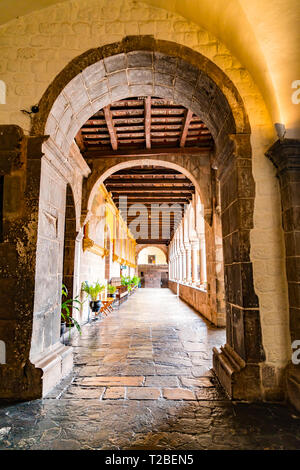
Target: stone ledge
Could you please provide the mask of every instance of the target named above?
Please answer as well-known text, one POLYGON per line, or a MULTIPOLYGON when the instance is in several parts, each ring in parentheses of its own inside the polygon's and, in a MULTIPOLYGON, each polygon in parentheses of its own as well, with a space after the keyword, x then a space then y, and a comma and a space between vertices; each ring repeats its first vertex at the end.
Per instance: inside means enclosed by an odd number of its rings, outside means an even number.
POLYGON ((56 347, 49 352, 42 355, 33 362, 36 368, 43 370, 42 381, 42 395, 43 397, 49 393, 65 376, 69 374, 73 367, 73 348, 62 344, 58 343, 56 347))

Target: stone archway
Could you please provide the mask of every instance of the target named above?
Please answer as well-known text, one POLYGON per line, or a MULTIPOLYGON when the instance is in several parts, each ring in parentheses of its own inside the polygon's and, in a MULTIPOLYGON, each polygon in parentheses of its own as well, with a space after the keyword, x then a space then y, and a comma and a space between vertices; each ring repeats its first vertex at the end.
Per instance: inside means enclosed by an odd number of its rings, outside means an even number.
POLYGON ((137 260, 140 253, 143 249, 151 247, 155 247, 161 250, 164 254, 166 258, 166 262, 168 262, 168 251, 166 245, 159 244, 155 245, 150 245, 144 244, 146 245, 137 245, 136 250, 136 260, 137 260))
MULTIPOLYGON (((83 175, 85 162, 69 154, 75 135, 85 121, 97 110, 115 100, 132 95, 154 95, 177 101, 199 115, 207 125, 214 138, 216 151, 212 154, 208 153, 197 158, 184 155, 159 159, 144 157, 142 163, 160 161, 171 167, 178 166, 194 180, 204 205, 206 221, 210 222, 214 211, 213 194, 214 188, 211 167, 216 168, 221 190, 221 211, 224 252, 225 282, 227 317, 227 343, 221 352, 215 351, 214 367, 222 383, 232 397, 239 399, 262 399, 264 395, 261 379, 261 365, 264 361, 258 300, 254 290, 250 257, 250 231, 253 226, 253 204, 255 192, 251 162, 250 128, 242 100, 233 84, 221 70, 200 54, 177 44, 146 37, 127 38, 120 43, 89 51, 73 61, 63 70, 50 86, 39 103, 40 111, 33 121, 32 132, 50 135, 42 147, 44 155, 41 173, 43 181, 48 173, 54 171, 61 190, 56 191, 57 213, 53 221, 54 226, 60 226, 64 216, 63 206, 60 200, 67 182, 80 170, 83 175)), ((110 161, 96 164, 84 189, 82 222, 86 218, 88 203, 93 187, 118 165, 131 165, 135 160, 122 157, 113 157, 110 161)), ((57 330, 58 317, 55 313, 53 320, 51 339, 40 355, 31 354, 32 363, 42 370, 45 358, 52 354, 57 346, 57 330)), ((33 318, 33 329, 37 329, 38 317, 36 309, 33 318)), ((43 193, 39 201, 39 213, 43 212, 43 193)), ((44 332, 47 325, 39 323, 40 330, 44 332)), ((39 223, 37 251, 39 249, 39 223)), ((37 260, 37 273, 41 269, 37 260)), ((32 351, 37 346, 32 343, 32 351)))

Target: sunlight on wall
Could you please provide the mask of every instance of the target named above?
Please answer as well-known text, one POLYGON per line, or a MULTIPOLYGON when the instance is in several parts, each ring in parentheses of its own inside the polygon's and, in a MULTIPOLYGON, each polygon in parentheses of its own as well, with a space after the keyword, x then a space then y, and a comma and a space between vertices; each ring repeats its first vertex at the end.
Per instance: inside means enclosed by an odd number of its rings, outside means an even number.
POLYGON ((148 256, 153 255, 155 256, 155 263, 153 264, 167 264, 166 257, 162 250, 160 248, 154 247, 148 247, 143 249, 142 249, 138 256, 138 264, 148 264, 148 256))

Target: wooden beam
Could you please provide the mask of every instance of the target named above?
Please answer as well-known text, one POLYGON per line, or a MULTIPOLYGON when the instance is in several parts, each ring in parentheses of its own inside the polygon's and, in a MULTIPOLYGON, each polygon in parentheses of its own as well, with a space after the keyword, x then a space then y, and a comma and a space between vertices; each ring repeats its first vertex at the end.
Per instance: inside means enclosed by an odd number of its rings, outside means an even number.
POLYGON ((160 238, 154 239, 141 239, 137 238, 136 241, 139 244, 167 244, 169 243, 169 239, 164 239, 160 238))
POLYGON ((146 144, 146 148, 149 149, 151 148, 151 96, 147 96, 144 101, 145 115, 145 134, 146 144))
POLYGON ((83 152, 85 151, 85 147, 83 139, 82 130, 80 129, 77 134, 75 138, 75 140, 81 152, 83 152))
POLYGON ((138 192, 147 194, 148 193, 156 192, 161 193, 167 192, 172 193, 188 193, 192 194, 195 192, 194 188, 180 187, 164 187, 158 186, 160 187, 151 186, 145 187, 132 185, 132 187, 128 188, 120 186, 114 186, 106 185, 107 192, 108 191, 114 193, 114 192, 119 193, 125 194, 134 193, 138 192))
POLYGON ((185 156, 192 155, 209 154, 211 149, 213 148, 213 144, 211 140, 208 140, 206 146, 197 147, 173 148, 172 147, 168 148, 146 149, 141 149, 119 150, 118 152, 102 151, 95 149, 91 149, 84 152, 84 156, 88 159, 107 158, 108 156, 121 157, 148 157, 155 156, 159 157, 161 156, 178 155, 185 156))
POLYGON ((187 184, 192 187, 194 187, 192 183, 189 179, 185 178, 177 179, 165 178, 167 179, 159 178, 140 178, 140 174, 135 177, 132 174, 133 178, 127 178, 121 179, 123 178, 115 179, 117 178, 112 179, 111 177, 107 178, 104 182, 105 185, 110 187, 119 186, 120 184, 124 184, 129 185, 127 184, 139 185, 144 183, 153 185, 154 184, 173 184, 178 185, 187 184))
POLYGON ((117 135, 115 130, 113 121, 112 117, 112 113, 110 107, 110 105, 107 106, 103 108, 103 109, 107 126, 110 135, 111 145, 113 150, 117 150, 118 148, 118 142, 117 135))
POLYGON ((185 119, 183 125, 182 132, 180 140, 180 146, 182 149, 185 145, 186 140, 190 123, 193 115, 193 113, 191 110, 187 110, 185 117, 185 119))

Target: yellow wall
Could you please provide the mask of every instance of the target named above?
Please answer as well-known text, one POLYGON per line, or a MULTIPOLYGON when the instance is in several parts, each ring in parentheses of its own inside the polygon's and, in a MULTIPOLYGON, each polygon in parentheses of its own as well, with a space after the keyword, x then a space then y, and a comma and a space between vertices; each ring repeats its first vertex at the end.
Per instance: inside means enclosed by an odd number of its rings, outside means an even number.
MULTIPOLYGON (((140 28, 140 8, 137 2, 131 7, 129 2, 111 1, 109 12, 105 11, 108 2, 98 0, 97 5, 99 13, 103 11, 108 21, 115 20, 120 21, 120 10, 127 12, 131 8, 134 23, 135 34, 155 34, 160 29, 164 29, 164 24, 154 25, 157 16, 150 14, 146 5, 162 8, 181 16, 207 30, 221 42, 226 45, 243 66, 250 72, 261 92, 272 116, 273 122, 282 122, 286 124, 289 136, 300 136, 300 118, 299 105, 293 104, 291 98, 293 90, 291 86, 293 81, 299 79, 300 59, 298 48, 300 41, 300 9, 298 0, 216 0, 212 2, 208 0, 195 1, 191 0, 145 0, 144 13, 143 17, 154 22, 140 28)), ((0 12, 0 25, 15 18, 46 7, 50 5, 66 3, 63 10, 58 6, 56 11, 66 13, 70 8, 70 2, 62 0, 2 0, 0 12)), ((109 27, 107 33, 112 36, 119 32, 129 34, 128 27, 120 25, 119 31, 118 25, 109 27)), ((91 10, 87 8, 87 14, 78 14, 78 20, 84 22, 91 18, 91 10)), ((184 30, 183 25, 177 24, 177 32, 180 36, 184 30)), ((95 31, 96 35, 102 32, 100 26, 95 31)), ((160 20, 165 20, 167 16, 161 15, 160 20)), ((50 8, 50 12, 55 11, 54 7, 50 8)), ((69 23, 65 23, 68 30, 69 23)), ((4 43, 4 47, 11 44, 4 43)), ((53 20, 50 15, 49 21, 53 20)), ((211 43, 215 42, 212 37, 211 43)))

